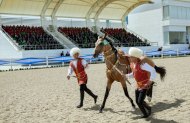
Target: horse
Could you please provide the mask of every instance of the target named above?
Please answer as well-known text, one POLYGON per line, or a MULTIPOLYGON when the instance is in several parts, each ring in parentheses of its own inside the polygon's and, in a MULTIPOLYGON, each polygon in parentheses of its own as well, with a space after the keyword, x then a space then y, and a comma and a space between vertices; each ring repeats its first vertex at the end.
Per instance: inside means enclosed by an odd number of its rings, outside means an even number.
POLYGON ((129 82, 124 75, 130 72, 127 70, 130 68, 129 65, 129 61, 125 61, 125 64, 121 64, 119 60, 118 59, 118 54, 116 49, 113 45, 111 41, 107 40, 105 40, 106 34, 105 36, 98 39, 95 44, 95 48, 93 56, 94 58, 98 57, 99 54, 102 53, 104 54, 104 57, 107 69, 106 68, 107 84, 106 89, 103 102, 99 110, 100 113, 102 113, 103 109, 104 109, 107 98, 108 98, 111 87, 114 81, 120 82, 124 91, 125 96, 128 98, 133 108, 135 109, 135 103, 134 105, 133 101, 129 95, 128 92, 126 81, 129 83, 129 82))

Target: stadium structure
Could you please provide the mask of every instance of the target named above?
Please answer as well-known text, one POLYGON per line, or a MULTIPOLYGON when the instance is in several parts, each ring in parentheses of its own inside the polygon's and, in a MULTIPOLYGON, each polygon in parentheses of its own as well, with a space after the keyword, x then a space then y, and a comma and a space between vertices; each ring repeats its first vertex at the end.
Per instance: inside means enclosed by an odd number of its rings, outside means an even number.
POLYGON ((107 39, 113 42, 115 46, 127 51, 128 47, 139 47, 147 52, 156 50, 160 47, 167 49, 174 50, 178 49, 184 50, 188 48, 190 33, 190 4, 188 0, 132 0, 0 0, 0 21, 1 25, 0 36, 0 59, 7 59, 37 57, 45 58, 46 57, 58 57, 63 50, 65 54, 71 48, 76 46, 82 48, 82 55, 92 54, 95 42, 98 36, 107 33, 108 35, 107 39))

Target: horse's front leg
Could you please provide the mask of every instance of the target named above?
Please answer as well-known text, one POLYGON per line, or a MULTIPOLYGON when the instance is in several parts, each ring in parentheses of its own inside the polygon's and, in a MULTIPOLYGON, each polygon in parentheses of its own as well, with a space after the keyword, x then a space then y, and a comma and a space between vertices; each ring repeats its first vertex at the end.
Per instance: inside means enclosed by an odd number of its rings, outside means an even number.
POLYGON ((121 84, 123 88, 125 95, 129 100, 130 101, 133 108, 135 109, 135 105, 133 101, 129 95, 128 92, 127 86, 125 80, 120 82, 122 83, 121 84))
POLYGON ((114 81, 110 81, 108 78, 106 90, 103 102, 100 108, 99 112, 102 113, 103 109, 104 109, 107 98, 108 98, 111 87, 111 86, 113 82, 114 81))

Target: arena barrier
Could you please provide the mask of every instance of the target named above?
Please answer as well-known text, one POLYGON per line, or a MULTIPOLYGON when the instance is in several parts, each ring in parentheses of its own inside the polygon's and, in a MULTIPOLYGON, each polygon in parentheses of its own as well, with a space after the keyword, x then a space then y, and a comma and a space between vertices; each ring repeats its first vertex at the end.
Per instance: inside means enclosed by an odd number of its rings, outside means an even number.
MULTIPOLYGON (((0 70, 2 70, 2 68, 6 68, 7 70, 18 69, 25 68, 29 68, 36 67, 34 68, 45 67, 50 67, 58 65, 64 66, 63 65, 69 64, 70 61, 74 59, 73 58, 69 56, 64 56, 62 57, 55 57, 37 58, 31 58, 13 59, 1 59, 0 62, 0 70)), ((176 51, 172 50, 168 50, 166 51, 158 51, 144 52, 145 55, 149 57, 166 57, 177 56, 181 56, 190 55, 190 50, 184 50, 176 51)), ((81 56, 83 58, 89 62, 89 63, 93 63, 104 62, 104 59, 102 55, 100 55, 96 58, 93 58, 91 53, 91 55, 87 55, 81 56)))

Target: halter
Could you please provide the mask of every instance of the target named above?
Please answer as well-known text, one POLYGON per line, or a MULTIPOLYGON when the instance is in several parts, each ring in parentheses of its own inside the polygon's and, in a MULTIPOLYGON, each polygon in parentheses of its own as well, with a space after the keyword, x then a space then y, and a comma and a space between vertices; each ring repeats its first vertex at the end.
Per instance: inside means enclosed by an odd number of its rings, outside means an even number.
MULTIPOLYGON (((110 48, 110 49, 104 52, 103 53, 106 59, 110 57, 115 53, 113 52, 107 56, 107 55, 111 50, 112 52, 112 48, 110 48)), ((109 43, 109 42, 105 40, 99 44, 105 46, 110 44, 109 43)))
MULTIPOLYGON (((106 54, 110 52, 111 50, 112 52, 112 48, 110 48, 110 49, 104 52, 103 53, 105 57, 105 59, 107 59, 114 55, 114 52, 110 53, 112 54, 106 55, 106 54)), ((102 46, 105 46, 109 44, 110 43, 107 43, 102 46)), ((106 40, 106 42, 107 42, 107 41, 106 40)))
MULTIPOLYGON (((113 52, 107 56, 105 54, 106 54, 111 51, 112 51, 112 48, 108 49, 110 50, 104 52, 105 60, 108 62, 109 62, 109 65, 110 63, 113 67, 110 69, 106 68, 111 71, 112 70, 115 68, 116 71, 120 73, 119 74, 123 75, 123 73, 117 68, 115 64, 116 64, 116 63, 120 63, 118 64, 125 66, 123 65, 128 66, 125 64, 123 64, 118 61, 118 59, 115 60, 117 61, 113 64, 108 60, 107 59, 116 54, 113 52)), ((109 41, 108 43, 105 39, 101 44, 101 45, 105 46, 109 44, 109 41)), ((126 81, 131 85, 131 84, 127 79, 126 81)), ((117 56, 116 55, 116 57, 117 57, 117 56)))

